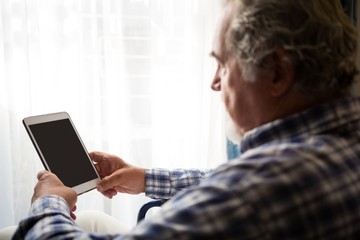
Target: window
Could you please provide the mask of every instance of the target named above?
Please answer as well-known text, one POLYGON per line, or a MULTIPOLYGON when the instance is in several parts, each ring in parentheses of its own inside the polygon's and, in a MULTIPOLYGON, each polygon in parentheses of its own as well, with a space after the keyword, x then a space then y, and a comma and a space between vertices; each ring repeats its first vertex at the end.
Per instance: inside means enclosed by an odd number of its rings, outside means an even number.
MULTIPOLYGON (((0 130, 3 134, 0 154, 7 181, 5 192, 6 198, 1 200, 1 216, 12 216, 0 221, 0 227, 16 223, 27 214, 37 171, 43 168, 21 124, 22 118, 31 115, 62 111, 69 112, 88 150, 98 150, 116 154, 133 164, 145 167, 162 167, 166 168, 183 167, 211 167, 225 160, 225 139, 222 135, 219 94, 212 94, 209 86, 215 67, 208 55, 211 49, 212 35, 218 9, 218 0, 69 0, 35 1, 5 0, 0 3, 0 71, 1 121, 0 130)), ((121 219, 129 226, 135 224, 137 210, 147 199, 143 196, 121 195, 111 202, 93 191, 79 197, 78 210, 90 208, 102 210, 121 219)))

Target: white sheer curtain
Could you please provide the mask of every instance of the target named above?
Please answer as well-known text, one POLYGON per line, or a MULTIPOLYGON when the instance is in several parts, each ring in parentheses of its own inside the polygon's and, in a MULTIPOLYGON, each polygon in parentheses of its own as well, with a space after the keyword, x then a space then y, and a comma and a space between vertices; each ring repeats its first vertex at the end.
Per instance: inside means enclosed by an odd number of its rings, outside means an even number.
MULTIPOLYGON (((187 167, 202 168, 213 167, 225 160, 225 139, 222 129, 220 94, 211 93, 209 86, 216 67, 206 54, 211 50, 212 36, 218 11, 218 0, 7 0, 0 0, 0 150, 2 194, 0 201, 0 227, 16 223, 27 215, 37 171, 43 168, 21 123, 22 118, 31 115, 62 111, 69 112, 88 150, 99 150, 116 154, 133 164, 148 167, 162 167, 166 168, 187 167)), ((79 196, 78 209, 100 209, 120 219, 129 226, 134 226, 137 210, 147 199, 143 196, 119 195, 112 200, 108 200, 95 191, 79 196)))

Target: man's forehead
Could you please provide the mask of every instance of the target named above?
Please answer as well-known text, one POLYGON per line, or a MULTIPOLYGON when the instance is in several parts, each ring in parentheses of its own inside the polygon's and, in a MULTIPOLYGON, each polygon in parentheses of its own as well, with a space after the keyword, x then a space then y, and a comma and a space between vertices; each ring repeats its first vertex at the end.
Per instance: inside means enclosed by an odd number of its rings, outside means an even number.
POLYGON ((227 1, 227 3, 224 7, 218 21, 217 29, 215 33, 213 45, 213 48, 210 54, 212 56, 221 62, 225 62, 227 55, 226 40, 233 16, 235 11, 234 10, 234 4, 236 4, 232 1, 227 1))

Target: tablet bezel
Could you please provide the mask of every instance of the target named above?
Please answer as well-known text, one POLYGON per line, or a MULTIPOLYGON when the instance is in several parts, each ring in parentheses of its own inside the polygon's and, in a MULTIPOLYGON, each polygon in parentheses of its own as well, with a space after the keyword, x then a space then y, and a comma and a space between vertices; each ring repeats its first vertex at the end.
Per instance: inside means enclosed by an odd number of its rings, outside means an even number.
POLYGON ((100 177, 95 166, 90 157, 82 140, 81 139, 79 134, 75 127, 75 126, 68 113, 66 112, 60 112, 56 113, 53 113, 41 115, 27 117, 23 119, 23 123, 30 138, 42 162, 45 169, 51 172, 51 169, 48 164, 38 144, 36 139, 33 134, 30 128, 30 125, 45 123, 60 120, 69 120, 69 121, 79 140, 88 158, 89 162, 94 170, 96 174, 97 178, 88 181, 78 185, 72 187, 77 193, 79 195, 88 191, 95 189, 97 184, 100 180, 100 177))

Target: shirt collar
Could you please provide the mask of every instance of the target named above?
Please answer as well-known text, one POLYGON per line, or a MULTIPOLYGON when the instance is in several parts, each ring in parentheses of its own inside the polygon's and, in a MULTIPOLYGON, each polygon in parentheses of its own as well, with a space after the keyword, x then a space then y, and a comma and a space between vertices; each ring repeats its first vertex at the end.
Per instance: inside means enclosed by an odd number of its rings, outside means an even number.
POLYGON ((348 97, 328 103, 310 108, 304 111, 260 126, 246 133, 240 141, 240 152, 243 153, 248 150, 270 142, 275 140, 278 141, 291 138, 300 138, 337 131, 341 128, 341 132, 353 132, 359 129, 360 117, 360 98, 352 97, 348 97))

